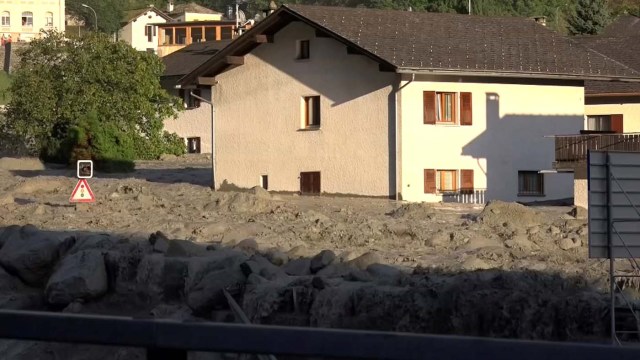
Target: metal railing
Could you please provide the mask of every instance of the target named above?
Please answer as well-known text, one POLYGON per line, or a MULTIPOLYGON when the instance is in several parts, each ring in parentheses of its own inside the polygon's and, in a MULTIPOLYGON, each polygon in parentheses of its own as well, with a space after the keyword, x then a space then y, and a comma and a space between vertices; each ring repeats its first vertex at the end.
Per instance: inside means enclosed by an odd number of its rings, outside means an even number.
POLYGON ((486 189, 474 189, 472 190, 464 191, 460 191, 452 193, 444 193, 442 196, 442 201, 446 203, 452 203, 475 204, 486 204, 486 189))
POLYGON ((407 360, 411 359, 452 360, 490 359, 495 360, 564 360, 569 359, 592 360, 637 360, 640 356, 640 349, 587 344, 510 340, 470 337, 427 335, 404 333, 237 324, 202 322, 184 322, 173 320, 144 320, 121 317, 0 310, 0 338, 135 347, 147 348, 147 360, 168 359, 186 359, 186 350, 195 351, 252 354, 265 354, 333 358, 407 360))
POLYGON ((633 134, 590 134, 559 136, 555 136, 555 160, 557 163, 570 162, 586 162, 587 156, 589 150, 633 151, 640 152, 640 134, 635 133, 633 134))

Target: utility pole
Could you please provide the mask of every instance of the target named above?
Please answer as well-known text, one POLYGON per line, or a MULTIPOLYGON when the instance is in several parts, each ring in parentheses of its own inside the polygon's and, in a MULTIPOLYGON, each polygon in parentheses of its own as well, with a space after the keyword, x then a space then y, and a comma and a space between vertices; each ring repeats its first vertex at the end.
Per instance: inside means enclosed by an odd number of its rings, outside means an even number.
POLYGON ((468 0, 468 10, 470 16, 472 12, 471 7, 471 0, 468 0))

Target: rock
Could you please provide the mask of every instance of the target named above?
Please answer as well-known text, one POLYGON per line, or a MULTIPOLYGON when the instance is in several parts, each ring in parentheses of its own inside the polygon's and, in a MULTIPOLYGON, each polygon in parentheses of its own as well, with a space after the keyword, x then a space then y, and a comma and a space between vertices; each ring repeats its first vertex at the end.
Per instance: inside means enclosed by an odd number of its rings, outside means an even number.
POLYGON ((158 231, 158 232, 151 234, 149 238, 149 243, 154 246, 153 247, 153 251, 159 253, 165 253, 167 250, 169 246, 169 240, 166 235, 165 236, 162 232, 158 231))
POLYGON ((245 276, 245 277, 249 277, 252 273, 258 275, 269 280, 273 280, 280 276, 286 276, 286 273, 279 267, 273 264, 265 258, 261 256, 255 255, 247 261, 241 264, 240 268, 245 276))
POLYGON ((288 255, 280 251, 276 250, 271 250, 273 251, 269 251, 266 255, 267 259, 273 264, 277 266, 282 266, 287 263, 289 259, 288 255))
POLYGON ((70 254, 74 254, 81 251, 88 250, 104 250, 105 252, 113 248, 116 244, 114 240, 107 234, 101 234, 86 233, 82 234, 77 234, 75 237, 75 244, 68 253, 70 254))
POLYGON ((161 254, 153 254, 144 256, 137 267, 136 280, 137 286, 145 291, 150 298, 161 300, 163 293, 163 283, 162 285, 165 261, 165 257, 161 254))
MULTIPOLYGON (((46 207, 42 205, 38 205, 34 211, 34 215, 44 215, 46 212, 46 207)), ((0 198, 0 205, 2 201, 0 198)))
POLYGON ((266 190, 263 188, 259 186, 255 186, 249 190, 249 192, 257 197, 266 199, 271 198, 271 194, 266 190))
POLYGON ((235 248, 239 249, 249 254, 253 254, 259 250, 259 247, 257 241, 253 238, 248 238, 241 241, 236 244, 235 248))
POLYGON ((314 276, 311 282, 312 287, 319 290, 323 290, 327 285, 325 281, 320 277, 318 276, 314 276))
POLYGON ((338 255, 338 260, 342 262, 348 262, 358 257, 355 252, 347 250, 338 255))
POLYGON ((538 226, 533 226, 527 230, 527 233, 530 235, 538 234, 540 230, 540 227, 538 226))
POLYGON ((191 288, 189 290, 187 297, 187 304, 193 310, 196 315, 205 314, 209 314, 214 308, 218 307, 227 306, 227 301, 222 290, 225 289, 232 295, 238 294, 246 281, 246 278, 239 266, 232 267, 211 272, 206 275, 191 288))
POLYGON ((469 257, 461 264, 461 268, 464 270, 469 271, 480 270, 484 270, 492 268, 493 267, 484 261, 475 257, 469 257))
POLYGON ((63 253, 65 253, 74 244, 75 238, 67 238, 62 240, 63 235, 50 232, 41 232, 32 225, 26 225, 18 230, 12 227, 12 231, 3 233, 3 237, 5 242, 0 251, 0 265, 4 266, 9 273, 16 275, 26 283, 32 285, 40 285, 45 283, 55 264, 63 253))
POLYGON ((84 307, 82 302, 80 301, 75 301, 73 302, 72 302, 68 305, 61 311, 64 313, 81 313, 84 307))
POLYGON ((349 265, 345 263, 334 262, 322 269, 317 272, 316 275, 328 278, 332 278, 345 277, 349 275, 349 274, 355 269, 349 265))
POLYGON ((20 236, 21 226, 17 225, 11 225, 1 230, 0 231, 0 248, 2 248, 6 241, 8 239, 15 236, 20 236))
POLYGON ((311 260, 307 258, 301 258, 299 259, 291 260, 283 267, 284 271, 289 275, 296 276, 303 276, 311 274, 310 265, 311 267, 311 260))
POLYGON ((160 154, 159 160, 164 161, 169 161, 176 160, 179 158, 175 155, 171 154, 162 154, 161 156, 160 154))
POLYGON ((298 245, 290 249, 287 253, 290 259, 295 259, 308 256, 309 252, 306 246, 302 245, 298 245))
POLYGON ((368 273, 375 277, 385 277, 396 278, 402 276, 403 272, 395 267, 383 264, 371 264, 365 269, 368 273))
POLYGON ((310 269, 312 273, 315 273, 327 266, 331 264, 337 258, 333 251, 329 250, 323 250, 318 254, 311 259, 310 269))
POLYGON ((574 248, 580 247, 581 245, 581 240, 577 238, 563 238, 558 241, 558 243, 559 247, 563 250, 568 250, 574 248))
POLYGON ((361 270, 357 269, 354 269, 351 271, 345 276, 343 278, 348 281, 367 282, 373 281, 374 279, 372 275, 366 271, 361 270))
POLYGON ((231 249, 224 249, 211 252, 205 257, 196 257, 188 258, 188 262, 187 277, 185 287, 185 291, 189 292, 192 287, 201 282, 204 277, 209 273, 233 267, 239 267, 239 265, 249 259, 243 252, 231 249))
POLYGON ((553 235, 557 235, 561 233, 561 231, 557 226, 553 225, 549 227, 548 232, 549 232, 553 235))
POLYGON ((82 251, 64 258, 58 268, 53 274, 49 280, 45 288, 45 295, 47 300, 50 304, 61 305, 66 305, 77 299, 90 299, 103 295, 107 290, 107 275, 103 255, 98 251, 90 250, 88 251, 82 251))
POLYGON ((42 294, 40 289, 32 288, 27 286, 19 279, 10 275, 0 266, 0 309, 17 310, 33 310, 42 306, 42 294))
POLYGON ((348 262, 348 264, 355 267, 361 270, 366 270, 368 266, 373 264, 382 262, 382 257, 376 252, 368 252, 348 262))
POLYGON ((191 241, 185 240, 170 240, 167 248, 165 254, 166 257, 183 257, 202 256, 206 256, 208 252, 206 247, 202 246, 191 241))
POLYGON ((2 194, 4 195, 0 195, 0 206, 2 205, 6 205, 15 203, 14 197, 12 195, 8 194, 2 194))
POLYGON ((588 216, 588 211, 586 208, 579 206, 573 206, 571 210, 567 213, 571 216, 577 219, 586 219, 588 216))
POLYGON ((513 238, 505 241, 505 246, 508 248, 521 250, 526 252, 530 252, 534 250, 538 250, 540 247, 531 241, 525 236, 520 235, 513 238))

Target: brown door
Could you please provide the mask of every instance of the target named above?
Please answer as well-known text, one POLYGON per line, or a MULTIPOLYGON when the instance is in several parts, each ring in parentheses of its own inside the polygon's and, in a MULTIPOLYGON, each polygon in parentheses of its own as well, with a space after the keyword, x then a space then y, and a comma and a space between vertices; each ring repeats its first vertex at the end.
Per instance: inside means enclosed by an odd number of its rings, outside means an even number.
POLYGON ((300 192, 303 194, 320 194, 321 191, 320 172, 300 172, 300 192))

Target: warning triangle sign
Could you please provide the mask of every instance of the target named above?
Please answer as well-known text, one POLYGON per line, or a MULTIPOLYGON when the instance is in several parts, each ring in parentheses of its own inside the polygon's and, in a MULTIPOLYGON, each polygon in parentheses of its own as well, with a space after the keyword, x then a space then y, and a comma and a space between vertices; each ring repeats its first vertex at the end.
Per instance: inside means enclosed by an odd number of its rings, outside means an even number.
POLYGON ((70 202, 80 202, 84 203, 95 202, 95 197, 88 184, 86 179, 79 179, 79 180, 74 189, 70 198, 70 202))

